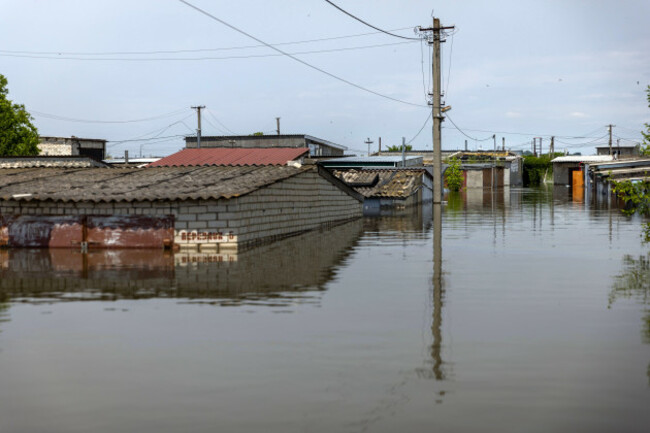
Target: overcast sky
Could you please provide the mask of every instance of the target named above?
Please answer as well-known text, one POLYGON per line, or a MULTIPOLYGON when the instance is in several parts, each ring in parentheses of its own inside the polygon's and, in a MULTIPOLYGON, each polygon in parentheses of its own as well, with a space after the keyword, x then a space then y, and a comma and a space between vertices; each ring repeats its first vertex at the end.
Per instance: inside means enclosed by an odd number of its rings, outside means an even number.
MULTIPOLYGON (((251 48, 259 43, 176 0, 0 0, 0 72, 9 80, 9 98, 30 110, 41 135, 107 138, 111 155, 167 155, 183 147, 182 135, 195 133, 197 115, 189 107, 204 104, 203 135, 275 133, 276 117, 281 117, 281 133, 305 133, 347 146, 351 153, 367 153, 366 138, 371 137, 373 151, 380 136, 384 146, 400 143, 403 136, 417 149, 431 150, 431 122, 415 137, 430 113, 424 94, 430 89, 430 56, 427 44, 380 33, 342 13, 323 0, 188 0, 194 5, 235 27, 283 50, 316 67, 369 90, 410 104, 381 97, 337 80, 264 46, 251 48)), ((614 124, 614 139, 626 145, 640 140, 643 123, 650 120, 645 90, 650 81, 650 1, 506 0, 499 1, 333 0, 337 5, 376 27, 413 38, 415 26, 431 26, 432 12, 446 26, 457 26, 442 48, 443 87, 450 117, 466 136, 447 120, 443 123, 443 149, 462 148, 467 138, 471 149, 493 147, 492 134, 512 149, 529 149, 532 137, 542 136, 545 149, 551 135, 557 136, 556 149, 592 153, 594 144, 607 144, 607 124, 614 124)))

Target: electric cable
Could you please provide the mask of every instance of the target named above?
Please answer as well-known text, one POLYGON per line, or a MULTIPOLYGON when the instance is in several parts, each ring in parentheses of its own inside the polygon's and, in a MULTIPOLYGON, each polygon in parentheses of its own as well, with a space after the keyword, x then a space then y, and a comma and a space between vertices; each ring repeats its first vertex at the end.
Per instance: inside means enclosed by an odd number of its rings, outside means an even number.
POLYGON ((430 112, 421 128, 420 129, 415 135, 413 138, 412 138, 407 142, 404 144, 411 144, 420 134, 424 129, 432 117, 432 112, 430 112))
POLYGON ((449 119, 453 126, 460 132, 465 136, 475 141, 486 141, 493 138, 494 137, 490 136, 484 139, 478 139, 469 135, 462 130, 461 128, 456 125, 452 118, 448 115, 446 115, 446 118, 449 119))
MULTIPOLYGON (((260 48, 267 46, 259 43, 258 45, 248 45, 228 47, 188 49, 170 50, 136 51, 118 51, 96 52, 38 51, 14 50, 0 50, 0 53, 12 54, 50 55, 55 56, 67 55, 78 56, 103 56, 126 55, 144 55, 173 54, 224 51, 238 50, 260 48)), ((274 46, 293 45, 312 43, 375 35, 383 32, 369 32, 356 34, 306 40, 285 42, 273 43, 274 46)), ((410 29, 410 27, 394 29, 391 31, 410 29)))
POLYGON ((57 120, 64 121, 80 123, 90 123, 111 124, 115 124, 136 123, 150 121, 172 116, 172 115, 179 114, 186 110, 182 109, 173 112, 160 115, 152 117, 146 118, 127 120, 97 120, 79 119, 50 114, 32 110, 31 113, 41 117, 57 120))
POLYGON ((335 4, 329 0, 324 0, 329 4, 345 14, 369 27, 391 36, 404 39, 413 40, 417 40, 421 38, 407 37, 391 33, 373 25, 359 18, 343 9, 335 4))
POLYGON ((408 105, 420 107, 427 107, 424 105, 410 102, 391 97, 372 90, 359 85, 322 69, 304 61, 274 46, 269 44, 258 38, 228 23, 200 8, 192 4, 185 0, 177 0, 180 2, 217 22, 262 44, 310 68, 320 72, 342 82, 366 92, 370 93, 383 98, 408 105))
POLYGON ((6 54, 0 53, 0 57, 10 57, 35 59, 58 60, 89 61, 103 61, 140 62, 153 61, 193 61, 226 60, 260 58, 277 57, 288 54, 293 55, 319 54, 377 48, 408 44, 412 42, 397 42, 395 43, 378 44, 362 46, 325 49, 318 50, 302 51, 284 54, 261 54, 239 55, 216 57, 132 57, 128 58, 122 57, 91 57, 93 58, 81 57, 52 56, 13 54, 6 54))

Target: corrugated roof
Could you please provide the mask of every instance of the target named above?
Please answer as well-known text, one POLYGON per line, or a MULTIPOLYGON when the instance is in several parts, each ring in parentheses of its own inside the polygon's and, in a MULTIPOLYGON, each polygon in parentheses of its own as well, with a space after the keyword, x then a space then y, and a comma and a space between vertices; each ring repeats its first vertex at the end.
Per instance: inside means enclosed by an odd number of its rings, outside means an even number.
POLYGON ((10 169, 0 170, 0 200, 48 200, 70 202, 79 202, 83 201, 100 202, 162 200, 201 200, 236 197, 250 193, 266 186, 310 170, 316 170, 316 166, 304 166, 300 168, 285 166, 251 166, 245 167, 223 166, 212 166, 208 167, 169 167, 147 168, 137 170, 116 168, 92 168, 72 169, 56 168, 10 169))
POLYGON ((0 157, 0 169, 38 168, 75 168, 98 167, 106 167, 106 165, 91 158, 83 156, 17 156, 13 157, 0 157))
POLYGON ((366 198, 371 198, 380 197, 405 199, 418 191, 422 184, 422 176, 427 174, 425 169, 401 169, 369 169, 371 170, 360 169, 340 170, 336 169, 332 170, 333 174, 366 198))
POLYGON ((568 156, 564 156, 555 158, 550 162, 556 163, 554 162, 583 162, 587 163, 596 162, 605 162, 612 161, 614 157, 607 155, 591 155, 587 156, 577 155, 572 155, 568 156))
POLYGON ((166 167, 207 166, 253 166, 276 165, 285 165, 290 161, 296 160, 308 154, 309 148, 191 148, 187 148, 150 164, 148 167, 166 167))

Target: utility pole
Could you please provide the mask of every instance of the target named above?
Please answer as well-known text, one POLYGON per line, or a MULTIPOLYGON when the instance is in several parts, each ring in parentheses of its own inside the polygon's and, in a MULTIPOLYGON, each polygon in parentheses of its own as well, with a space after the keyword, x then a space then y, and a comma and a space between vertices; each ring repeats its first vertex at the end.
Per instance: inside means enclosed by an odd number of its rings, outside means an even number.
POLYGON ((432 129, 433 141, 433 204, 440 204, 442 200, 442 169, 441 146, 441 124, 444 119, 442 115, 441 84, 440 43, 445 41, 441 39, 441 30, 454 29, 454 26, 446 27, 441 27, 439 19, 434 17, 432 27, 428 28, 419 27, 419 31, 426 33, 428 42, 433 47, 432 64, 432 100, 431 100, 433 125, 432 129))
POLYGON ((609 124, 608 126, 607 124, 609 131, 609 155, 612 156, 613 156, 612 142, 612 128, 616 126, 616 125, 609 124))
POLYGON ((276 121, 277 129, 276 128, 277 135, 280 135, 280 117, 276 117, 276 121))
POLYGON ((502 151, 505 152, 505 137, 502 137, 502 151))
POLYGON ((468 150, 468 142, 469 141, 465 140, 465 152, 469 151, 468 150))
POLYGON ((402 167, 405 167, 405 160, 406 142, 405 137, 402 137, 402 167))
POLYGON ((368 137, 366 141, 363 143, 367 144, 368 148, 368 152, 367 155, 369 158, 370 154, 370 145, 374 142, 368 137))
POLYGON ((495 172, 496 162, 496 136, 497 135, 493 134, 493 146, 492 167, 492 191, 494 192, 496 188, 496 184, 495 186, 496 180, 495 172))
POLYGON ((381 157, 381 151, 382 151, 381 147, 382 141, 381 137, 378 137, 378 152, 381 157))
POLYGON ((198 127, 197 130, 197 148, 201 148, 201 109, 205 109, 205 106, 194 106, 190 108, 197 110, 198 127))
POLYGON ((551 139, 550 145, 549 156, 552 160, 554 156, 554 136, 552 136, 551 139))

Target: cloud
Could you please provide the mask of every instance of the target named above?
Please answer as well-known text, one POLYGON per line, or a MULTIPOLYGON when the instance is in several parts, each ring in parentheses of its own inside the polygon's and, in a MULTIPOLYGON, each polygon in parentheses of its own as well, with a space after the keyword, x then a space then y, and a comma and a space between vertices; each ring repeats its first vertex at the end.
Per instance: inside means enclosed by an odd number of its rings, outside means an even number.
POLYGON ((586 114, 585 113, 576 111, 577 112, 573 112, 569 113, 570 118, 571 117, 580 118, 586 118, 590 117, 586 114))
POLYGON ((508 118, 519 118, 523 117, 523 114, 519 112, 513 111, 509 111, 505 113, 505 116, 508 118))

